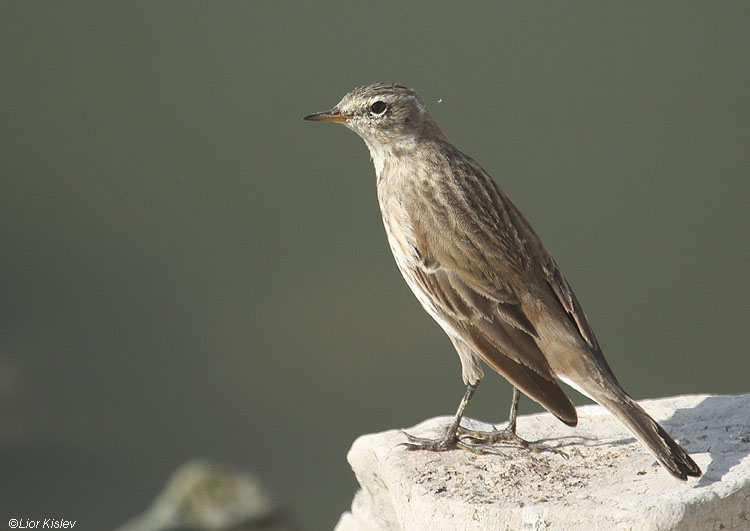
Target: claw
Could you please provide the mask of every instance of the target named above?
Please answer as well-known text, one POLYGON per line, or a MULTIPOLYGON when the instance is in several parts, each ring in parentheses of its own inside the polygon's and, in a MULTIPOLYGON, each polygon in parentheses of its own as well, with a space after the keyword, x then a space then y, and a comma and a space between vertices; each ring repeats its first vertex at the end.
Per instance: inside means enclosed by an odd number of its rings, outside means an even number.
POLYGON ((457 446, 477 454, 483 454, 506 455, 501 452, 499 447, 494 445, 500 442, 509 442, 536 453, 548 451, 561 455, 566 461, 569 457, 566 453, 556 448, 545 445, 538 442, 527 441, 518 436, 515 431, 507 428, 502 430, 497 430, 490 432, 479 432, 461 428, 459 431, 460 436, 458 437, 457 446))
POLYGON ((455 435, 451 436, 449 429, 445 436, 439 439, 432 439, 417 437, 410 434, 403 430, 400 431, 407 437, 408 441, 397 445, 407 447, 407 450, 418 450, 441 451, 449 450, 456 445, 457 441, 455 435))

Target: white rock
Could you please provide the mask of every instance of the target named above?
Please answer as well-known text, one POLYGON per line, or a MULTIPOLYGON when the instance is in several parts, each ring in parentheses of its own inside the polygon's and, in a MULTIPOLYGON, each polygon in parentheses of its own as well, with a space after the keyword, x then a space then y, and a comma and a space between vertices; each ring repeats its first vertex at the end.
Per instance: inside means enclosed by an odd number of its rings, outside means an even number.
POLYGON ((156 499, 145 513, 121 526, 117 531, 167 531, 181 529, 189 530, 242 529, 251 529, 250 524, 254 522, 269 524, 275 520, 274 508, 269 497, 255 477, 247 473, 240 473, 216 464, 204 461, 191 461, 182 466, 173 474, 164 490, 156 499))
MULTIPOLYGON (((639 402, 678 441, 701 467, 704 476, 683 482, 671 477, 616 419, 599 406, 578 407, 579 425, 570 429, 548 413, 519 417, 518 434, 529 440, 540 440, 567 453, 568 459, 551 452, 534 453, 509 445, 502 455, 477 455, 459 449, 445 452, 408 451, 401 445, 406 439, 399 429, 360 437, 354 443, 347 457, 362 488, 354 496, 351 512, 343 513, 336 531, 367 530, 577 530, 586 529, 661 530, 750 530, 750 394, 735 396, 685 396, 639 402)), ((436 438, 451 421, 447 416, 428 420, 406 431, 413 435, 436 438)), ((492 427, 467 418, 462 425, 483 431, 492 427)))

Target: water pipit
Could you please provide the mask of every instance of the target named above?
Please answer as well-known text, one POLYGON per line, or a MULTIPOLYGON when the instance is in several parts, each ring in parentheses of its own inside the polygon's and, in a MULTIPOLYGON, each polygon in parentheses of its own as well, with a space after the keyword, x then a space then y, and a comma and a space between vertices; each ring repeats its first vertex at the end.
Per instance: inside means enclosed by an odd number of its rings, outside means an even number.
POLYGON ((532 447, 515 434, 519 389, 569 426, 577 425, 577 411, 556 380, 563 381, 593 399, 621 420, 671 474, 683 480, 702 473, 694 461, 621 387, 608 364, 578 300, 552 257, 548 254, 531 225, 490 176, 474 160, 454 147, 440 130, 415 92, 403 86, 377 83, 353 90, 329 111, 306 116, 305 120, 339 122, 360 135, 367 145, 376 170, 378 199, 389 244, 399 269, 417 299, 448 335, 460 358, 464 383, 468 385, 453 421, 442 438, 435 440, 407 436, 409 448, 439 451, 458 446, 480 452, 493 452, 493 443, 507 438, 532 447), (502 375, 515 387, 510 420, 505 430, 488 433, 470 432, 459 425, 465 408, 483 376, 480 359, 502 375))

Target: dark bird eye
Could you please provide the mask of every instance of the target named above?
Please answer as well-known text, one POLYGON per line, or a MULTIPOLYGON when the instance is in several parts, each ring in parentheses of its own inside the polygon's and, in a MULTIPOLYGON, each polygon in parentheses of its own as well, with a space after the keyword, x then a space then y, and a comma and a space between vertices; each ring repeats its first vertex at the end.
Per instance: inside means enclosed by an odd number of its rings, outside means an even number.
POLYGON ((370 110, 373 114, 379 115, 384 113, 387 107, 386 103, 382 101, 376 101, 371 105, 370 110))

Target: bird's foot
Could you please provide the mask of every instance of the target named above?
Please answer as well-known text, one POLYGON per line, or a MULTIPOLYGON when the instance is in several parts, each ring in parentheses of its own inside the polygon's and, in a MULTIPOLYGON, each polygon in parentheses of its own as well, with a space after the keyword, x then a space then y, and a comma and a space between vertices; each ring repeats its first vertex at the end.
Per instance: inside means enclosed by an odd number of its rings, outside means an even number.
POLYGON ((488 454, 505 455, 501 450, 502 446, 495 446, 499 443, 511 443, 535 453, 546 451, 552 452, 561 455, 566 461, 569 457, 566 453, 556 448, 533 441, 527 441, 516 434, 515 425, 501 430, 496 429, 490 432, 476 431, 467 429, 459 426, 457 434, 456 446, 478 454, 488 454))
POLYGON ((402 430, 401 432, 407 437, 408 442, 402 443, 398 446, 404 446, 408 450, 444 451, 455 448, 458 442, 455 431, 451 432, 452 431, 449 427, 443 437, 436 439, 423 438, 414 436, 402 430))

